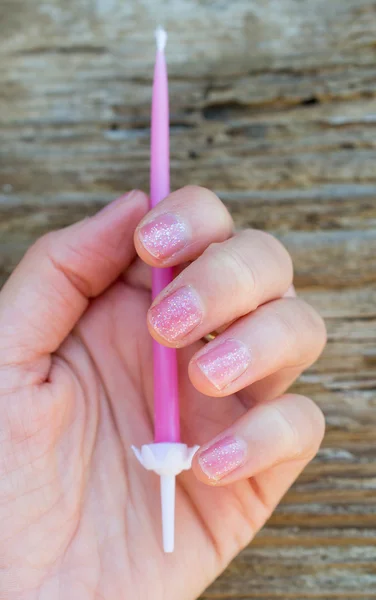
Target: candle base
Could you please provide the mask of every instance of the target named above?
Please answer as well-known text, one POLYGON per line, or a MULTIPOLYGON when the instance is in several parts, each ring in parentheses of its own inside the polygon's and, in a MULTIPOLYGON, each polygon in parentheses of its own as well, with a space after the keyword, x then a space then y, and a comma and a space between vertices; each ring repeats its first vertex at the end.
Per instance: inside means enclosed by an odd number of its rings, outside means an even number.
POLYGON ((160 488, 163 531, 163 548, 165 553, 172 553, 174 549, 174 534, 175 512, 175 498, 176 476, 162 475, 160 478, 160 488))
POLYGON ((162 514, 163 548, 166 553, 173 552, 174 548, 175 495, 175 479, 178 474, 185 470, 190 470, 193 457, 200 446, 195 446, 191 448, 184 444, 178 443, 157 443, 155 444, 143 445, 140 450, 134 447, 132 449, 140 463, 148 470, 153 471, 161 477, 161 502, 162 514))

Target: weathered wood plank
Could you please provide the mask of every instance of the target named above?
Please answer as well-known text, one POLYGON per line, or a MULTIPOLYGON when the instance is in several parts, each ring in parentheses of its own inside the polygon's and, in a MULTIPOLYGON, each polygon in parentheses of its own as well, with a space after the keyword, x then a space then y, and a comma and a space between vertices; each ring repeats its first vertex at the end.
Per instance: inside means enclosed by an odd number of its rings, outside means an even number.
POLYGON ((171 143, 173 187, 196 183, 215 189, 230 209, 238 227, 251 226, 272 231, 284 241, 294 257, 296 283, 302 297, 316 306, 327 320, 329 344, 321 360, 295 384, 296 391, 313 396, 326 414, 328 430, 323 449, 281 504, 267 526, 203 597, 207 599, 324 599, 351 600, 376 598, 375 422, 376 358, 376 137, 376 12, 373 0, 210 0, 156 0, 152 3, 117 0, 1 0, 0 13, 0 285, 37 236, 91 214, 116 195, 132 187, 148 188, 150 87, 154 57, 153 28, 160 19, 168 27, 171 92, 171 143))

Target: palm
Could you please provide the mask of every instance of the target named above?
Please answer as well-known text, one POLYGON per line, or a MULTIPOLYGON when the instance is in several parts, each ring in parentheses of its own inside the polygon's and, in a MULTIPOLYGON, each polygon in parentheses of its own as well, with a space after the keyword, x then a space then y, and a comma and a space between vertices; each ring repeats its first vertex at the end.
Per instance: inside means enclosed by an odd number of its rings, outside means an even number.
MULTIPOLYGON (((180 477, 177 492, 177 548, 174 555, 166 557, 161 550, 158 479, 140 467, 132 454, 131 444, 140 445, 152 439, 152 381, 150 373, 151 342, 146 330, 146 314, 150 301, 148 292, 119 283, 91 305, 76 328, 53 358, 50 382, 40 391, 47 396, 44 407, 54 405, 52 416, 38 415, 38 426, 26 435, 28 463, 22 491, 16 493, 28 502, 28 512, 16 545, 29 555, 33 566, 23 577, 26 598, 34 588, 36 598, 60 598, 58 589, 64 589, 64 597, 79 600, 122 597, 164 599, 189 599, 196 596, 220 571, 252 534, 250 521, 261 524, 265 517, 249 484, 245 482, 226 488, 213 490, 198 481, 192 473, 180 477), (57 442, 50 457, 51 435, 57 442), (48 456, 41 471, 41 456, 48 456), (191 572, 198 574, 193 581, 188 577, 191 572), (29 506, 31 496, 36 515, 29 506)), ((243 412, 244 408, 237 398, 216 401, 215 407, 192 387, 187 378, 188 354, 182 350, 180 359, 183 438, 188 444, 201 443, 215 435, 243 412)))
MULTIPOLYGON (((215 489, 199 481, 191 471, 178 478, 176 552, 165 556, 161 550, 159 483, 155 475, 142 470, 130 448, 153 440, 152 343, 145 324, 150 302, 148 267, 135 257, 133 233, 147 209, 148 197, 137 191, 119 200, 109 211, 41 239, 23 259, 0 293, 0 531, 1 597, 10 600, 110 600, 115 599, 192 600, 214 579, 243 545, 247 544, 302 469, 315 454, 324 432, 322 415, 308 398, 280 395, 321 350, 326 337, 321 319, 301 303, 260 297, 259 308, 234 324, 225 333, 256 323, 253 374, 238 394, 212 400, 197 391, 208 389, 195 380, 196 389, 188 379, 188 363, 201 342, 179 349, 181 422, 183 441, 190 445, 212 442, 218 434, 240 436, 247 445, 246 462, 215 489), (267 332, 266 365, 260 361, 267 332), (299 336, 288 335, 298 326, 299 336), (270 323, 275 324, 270 344, 270 323)), ((279 285, 271 297, 284 295, 289 281, 280 281, 279 263, 265 257, 259 261, 271 269, 255 269, 279 285)), ((229 224, 229 215, 211 194, 203 191, 218 214, 218 228, 213 230, 214 239, 222 239, 224 219, 229 224)), ((216 327, 233 321, 233 313, 221 313, 226 301, 213 307, 216 327)), ((202 449, 193 471, 207 483, 213 482, 199 466, 207 447, 202 449)), ((261 237, 251 256, 267 252, 271 242, 261 237)), ((230 266, 244 273, 244 260, 237 249, 230 266)), ((232 292, 235 299, 241 278, 230 271, 232 292)), ((260 235, 253 234, 243 239, 246 247, 260 235)), ((225 278, 210 278, 215 288, 225 278)), ((201 286, 208 280, 201 273, 198 279, 201 286)), ((214 328, 205 320, 204 333, 214 328)), ((273 255, 282 251, 275 241, 273 255)), ((189 268, 182 271, 179 280, 189 274, 189 268)), ((201 190, 187 190, 201 197, 201 190)), ((190 267, 200 270, 199 260, 190 267)), ((200 210, 206 204, 199 198, 200 210)))

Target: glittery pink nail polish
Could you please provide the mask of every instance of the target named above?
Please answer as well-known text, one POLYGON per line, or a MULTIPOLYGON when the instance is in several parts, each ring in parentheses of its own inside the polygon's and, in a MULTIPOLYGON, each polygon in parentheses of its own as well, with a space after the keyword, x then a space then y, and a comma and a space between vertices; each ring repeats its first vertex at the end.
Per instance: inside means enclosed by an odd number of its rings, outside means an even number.
POLYGON ((150 309, 149 314, 149 322, 159 335, 168 341, 173 342, 182 339, 198 325, 202 321, 203 313, 200 300, 197 294, 191 286, 185 286, 164 298, 155 306, 150 309))
POLYGON ((220 481, 224 477, 246 462, 247 451, 247 446, 244 440, 230 436, 226 436, 213 444, 199 453, 198 458, 198 462, 204 474, 214 482, 220 481))
POLYGON ((159 216, 140 228, 138 234, 143 245, 150 254, 156 258, 163 259, 170 257, 187 245, 190 236, 186 224, 174 215, 167 213, 159 216))
POLYGON ((247 347, 240 341, 233 339, 228 339, 205 352, 195 360, 196 363, 208 380, 219 390, 223 389, 245 372, 250 365, 251 361, 251 356, 247 347))

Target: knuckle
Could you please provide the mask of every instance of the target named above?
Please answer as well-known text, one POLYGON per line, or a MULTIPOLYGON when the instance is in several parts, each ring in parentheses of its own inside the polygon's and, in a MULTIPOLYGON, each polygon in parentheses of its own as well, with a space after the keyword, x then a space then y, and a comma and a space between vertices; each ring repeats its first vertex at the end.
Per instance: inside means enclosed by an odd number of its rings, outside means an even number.
POLYGON ((185 186, 181 189, 195 196, 202 196, 202 195, 215 198, 218 199, 214 192, 207 188, 206 187, 194 184, 190 184, 185 186))
POLYGON ((326 325, 324 320, 318 312, 310 306, 312 315, 315 323, 317 346, 316 345, 317 354, 316 358, 318 358, 324 349, 326 345, 327 341, 327 330, 326 325))
POLYGON ((286 397, 283 405, 279 404, 275 404, 274 409, 276 411, 279 428, 279 433, 285 452, 285 456, 290 460, 303 460, 308 461, 312 460, 317 453, 323 439, 325 432, 325 419, 323 414, 319 407, 310 398, 303 396, 295 396, 290 398, 286 397))
POLYGON ((30 247, 25 255, 32 257, 36 255, 42 255, 46 254, 50 252, 56 238, 56 232, 47 232, 36 240, 30 247))
POLYGON ((284 450, 284 455, 289 458, 299 456, 302 452, 302 442, 299 429, 296 425, 296 422, 288 416, 289 413, 284 406, 280 406, 277 402, 273 408, 274 413, 277 424, 276 430, 278 431, 278 440, 284 450))
POLYGON ((285 345, 287 361, 290 366, 300 367, 298 366, 306 367, 314 363, 322 352, 325 346, 327 338, 325 322, 314 308, 299 298, 280 299, 281 307, 275 314, 277 330, 280 334, 281 341, 285 345), (288 305, 288 311, 285 310, 288 305))
POLYGON ((96 290, 93 286, 88 271, 84 266, 94 261, 98 265, 104 265, 106 268, 116 270, 116 260, 111 257, 111 253, 106 252, 104 248, 93 246, 90 240, 85 242, 85 238, 80 238, 77 234, 69 236, 62 230, 49 232, 40 237, 29 249, 26 254, 29 260, 34 262, 44 260, 51 267, 54 272, 58 273, 63 277, 86 298, 90 298, 96 295, 96 290))
POLYGON ((231 232, 233 229, 233 223, 232 218, 227 208, 220 198, 212 191, 207 188, 196 185, 188 185, 183 188, 184 192, 199 203, 201 208, 206 205, 216 212, 216 220, 220 219, 227 227, 231 232))
POLYGON ((258 252, 263 251, 272 257, 278 268, 284 275, 284 280, 290 285, 293 280, 293 262, 290 254, 281 241, 271 234, 265 231, 253 229, 245 229, 238 235, 244 240, 245 244, 255 246, 258 252))
POLYGON ((82 272, 78 265, 85 264, 86 260, 86 251, 84 247, 80 248, 73 246, 66 245, 63 252, 63 258, 51 248, 46 254, 47 257, 54 269, 58 272, 82 295, 87 298, 92 298, 95 294, 86 272, 82 272))
POLYGON ((197 185, 188 185, 181 189, 192 198, 200 202, 200 204, 207 203, 213 204, 219 205, 217 204, 222 204, 220 200, 216 194, 207 188, 197 185))
POLYGON ((314 450, 314 454, 316 454, 320 447, 325 435, 326 425, 325 416, 321 409, 312 401, 315 409, 315 417, 317 429, 317 434, 315 438, 314 450))
POLYGON ((252 310, 258 306, 258 299, 262 293, 260 279, 254 264, 250 261, 247 261, 243 254, 237 250, 235 246, 225 244, 221 248, 218 258, 221 271, 231 276, 236 290, 242 290, 242 296, 245 301, 245 309, 252 310))
POLYGON ((288 273, 289 277, 288 277, 290 284, 293 279, 293 263, 292 258, 289 252, 282 242, 270 233, 264 231, 260 231, 260 239, 273 255, 277 261, 281 269, 283 269, 284 273, 288 273))
POLYGON ((284 273, 288 275, 287 279, 289 285, 293 283, 294 270, 293 261, 291 255, 285 247, 280 241, 275 238, 273 238, 275 250, 275 256, 281 269, 284 273))
POLYGON ((260 239, 274 251, 280 252, 286 259, 290 261, 292 260, 290 254, 287 249, 281 241, 276 237, 269 232, 263 231, 258 230, 260 237, 260 239))
POLYGON ((185 193, 199 202, 201 206, 204 204, 214 207, 217 211, 221 211, 228 219, 232 220, 230 214, 220 198, 213 192, 207 188, 197 185, 188 185, 183 188, 183 190, 185 193))
POLYGON ((307 356, 308 362, 313 363, 321 354, 327 342, 327 331, 325 322, 321 316, 311 305, 300 299, 296 299, 297 305, 300 309, 304 326, 305 326, 309 333, 309 337, 310 343, 306 345, 309 350, 309 356, 307 356))
POLYGON ((325 418, 323 413, 321 410, 313 400, 305 396, 300 396, 298 403, 302 416, 305 420, 304 435, 300 435, 302 442, 302 448, 299 457, 308 460, 312 460, 318 451, 325 434, 325 418))
POLYGON ((285 351, 285 356, 289 365, 296 366, 296 363, 302 361, 300 343, 299 326, 297 322, 282 311, 280 311, 275 313, 275 329, 278 333, 278 338, 283 346, 285 351))

